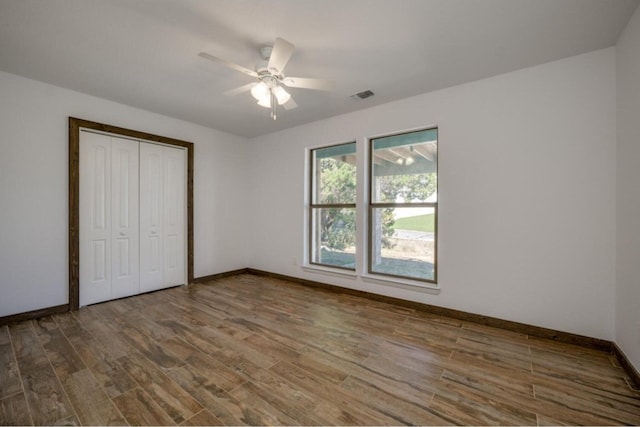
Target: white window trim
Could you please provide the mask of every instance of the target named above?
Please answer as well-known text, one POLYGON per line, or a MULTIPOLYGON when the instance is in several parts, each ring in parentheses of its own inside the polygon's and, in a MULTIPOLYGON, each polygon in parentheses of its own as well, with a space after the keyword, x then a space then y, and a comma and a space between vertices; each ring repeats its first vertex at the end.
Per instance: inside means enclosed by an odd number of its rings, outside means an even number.
POLYGON ((413 291, 418 291, 433 294, 439 294, 441 290, 441 285, 428 282, 417 281, 380 275, 362 274, 360 276, 364 282, 385 285, 405 289, 409 289, 413 291))
POLYGON ((333 276, 353 279, 357 279, 358 275, 355 271, 351 270, 336 268, 332 268, 327 266, 311 264, 306 264, 301 267, 303 271, 308 272, 327 275, 333 276))
MULTIPOLYGON (((308 273, 358 280, 363 282, 409 290, 424 293, 437 295, 441 292, 440 277, 437 283, 423 281, 417 281, 405 278, 368 273, 368 237, 367 232, 369 199, 368 190, 369 186, 368 161, 370 154, 370 140, 388 135, 388 133, 382 133, 378 135, 362 137, 352 139, 356 144, 357 172, 356 181, 357 185, 356 194, 356 248, 360 248, 356 261, 355 270, 351 270, 309 263, 308 243, 309 217, 310 201, 311 194, 309 194, 310 182, 310 157, 313 150, 344 143, 344 141, 310 146, 305 149, 305 203, 303 227, 304 245, 303 256, 304 264, 300 266, 301 270, 308 273)), ((417 127, 394 132, 395 133, 406 133, 429 128, 437 128, 440 135, 440 127, 437 123, 424 127, 417 127)))

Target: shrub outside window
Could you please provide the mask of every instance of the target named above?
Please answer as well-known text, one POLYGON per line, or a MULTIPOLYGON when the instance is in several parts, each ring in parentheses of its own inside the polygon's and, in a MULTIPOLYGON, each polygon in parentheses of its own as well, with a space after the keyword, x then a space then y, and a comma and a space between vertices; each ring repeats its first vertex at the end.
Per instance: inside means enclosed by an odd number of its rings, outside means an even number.
POLYGON ((438 132, 436 128, 371 139, 370 144, 368 236, 369 245, 368 258, 368 273, 436 283, 437 277, 437 145, 438 132))
POLYGON ((313 264, 355 270, 356 258, 356 143, 352 142, 333 146, 311 150, 311 173, 309 237, 309 262, 313 264))

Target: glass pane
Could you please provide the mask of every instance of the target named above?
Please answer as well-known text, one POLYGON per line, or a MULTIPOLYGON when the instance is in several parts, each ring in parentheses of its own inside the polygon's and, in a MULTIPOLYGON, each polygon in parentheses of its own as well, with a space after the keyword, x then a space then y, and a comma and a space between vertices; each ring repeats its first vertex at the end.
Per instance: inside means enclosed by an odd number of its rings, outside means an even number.
POLYGON ((349 143, 336 146, 329 147, 312 151, 313 170, 312 175, 313 186, 312 191, 312 204, 354 204, 356 200, 356 148, 355 143, 349 143))
POLYGON ((356 212, 355 208, 314 208, 312 211, 311 262, 314 263, 351 269, 355 269, 355 240, 356 236, 355 231, 355 224, 356 212))
POLYGON ((372 140, 372 156, 371 199, 373 203, 396 203, 437 202, 437 129, 428 130, 375 139, 372 140))
POLYGON ((436 212, 434 208, 414 207, 404 207, 400 208, 372 208, 372 230, 370 254, 371 258, 371 272, 424 280, 435 280, 435 259, 436 237, 435 228, 436 212))

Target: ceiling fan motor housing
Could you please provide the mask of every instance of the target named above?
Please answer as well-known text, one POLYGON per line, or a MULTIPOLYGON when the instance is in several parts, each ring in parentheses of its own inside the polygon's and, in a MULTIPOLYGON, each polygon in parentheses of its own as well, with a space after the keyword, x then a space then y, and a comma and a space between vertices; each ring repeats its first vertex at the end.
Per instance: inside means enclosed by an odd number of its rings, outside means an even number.
POLYGON ((266 77, 271 77, 277 80, 281 80, 285 76, 274 68, 269 69, 268 65, 273 50, 273 46, 265 46, 260 49, 261 55, 263 59, 257 63, 255 69, 258 74, 260 79, 268 84, 270 82, 266 81, 266 77))

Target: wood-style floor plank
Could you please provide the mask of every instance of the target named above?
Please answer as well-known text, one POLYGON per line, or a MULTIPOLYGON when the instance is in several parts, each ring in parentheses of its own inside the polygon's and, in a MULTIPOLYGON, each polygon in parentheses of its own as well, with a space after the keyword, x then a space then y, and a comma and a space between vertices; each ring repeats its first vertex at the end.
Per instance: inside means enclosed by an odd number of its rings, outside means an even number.
POLYGON ((62 388, 54 370, 46 356, 30 320, 22 323, 10 326, 10 333, 19 367, 23 386, 33 422, 40 425, 54 424, 73 415, 73 410, 62 388))
POLYGON ((208 410, 204 409, 199 412, 188 419, 181 424, 183 426, 220 426, 225 424, 212 414, 208 410))
POLYGON ((68 376, 76 372, 85 368, 86 366, 69 341, 58 327, 53 318, 49 317, 34 322, 35 329, 46 355, 54 369, 58 378, 62 381, 68 376))
POLYGON ((186 391, 168 377, 165 374, 161 368, 140 353, 134 353, 118 360, 119 363, 125 370, 145 391, 171 418, 176 424, 180 424, 202 409, 199 403, 186 391))
POLYGON ((317 420, 317 424, 326 425, 368 425, 385 424, 390 425, 398 423, 394 419, 379 411, 368 402, 360 400, 339 385, 328 379, 321 373, 312 373, 295 364, 282 361, 274 366, 270 370, 316 398, 316 404, 309 413, 317 420))
POLYGON ((0 425, 32 425, 33 423, 24 393, 18 393, 0 400, 0 425))
POLYGON ((9 334, 8 328, 5 325, 0 328, 0 399, 6 398, 22 391, 22 384, 21 384, 17 361, 15 357, 9 334))
POLYGON ((347 390, 355 397, 365 398, 368 403, 378 411, 392 418, 396 424, 403 425, 448 425, 450 422, 433 411, 428 407, 433 397, 433 393, 425 394, 420 401, 408 401, 402 398, 392 390, 385 389, 377 387, 375 385, 354 377, 350 377, 342 383, 342 387, 347 390))
POLYGON ((137 426, 154 425, 176 425, 173 421, 151 397, 140 388, 136 388, 114 398, 113 401, 126 420, 129 425, 137 426))
POLYGON ((286 281, 244 274, 186 287, 174 288, 82 308, 78 311, 0 327, 0 424, 127 425, 392 425, 403 424, 436 425, 469 424, 517 425, 640 424, 640 393, 629 388, 627 375, 611 354, 542 339, 383 302, 303 286, 286 281))
POLYGON ((66 376, 63 383, 63 387, 68 396, 79 419, 80 423, 84 425, 121 425, 125 424, 125 420, 91 373, 90 369, 83 369, 66 376))
POLYGON ((252 405, 252 401, 240 401, 221 388, 204 377, 188 365, 179 368, 168 373, 176 382, 193 396, 203 407, 209 411, 225 425, 264 425, 277 423, 275 418, 267 416, 260 410, 252 405))
POLYGON ((247 381, 246 378, 241 375, 234 370, 223 364, 213 357, 188 344, 178 337, 175 337, 162 343, 163 346, 186 362, 187 364, 198 372, 210 382, 227 391, 230 391, 247 381))

